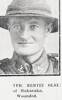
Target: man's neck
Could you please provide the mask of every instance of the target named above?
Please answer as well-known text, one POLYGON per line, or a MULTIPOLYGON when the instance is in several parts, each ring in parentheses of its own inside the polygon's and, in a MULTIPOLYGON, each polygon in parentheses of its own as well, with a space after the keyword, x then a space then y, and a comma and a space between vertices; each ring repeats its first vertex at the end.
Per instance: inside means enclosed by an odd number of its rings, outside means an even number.
POLYGON ((27 56, 18 55, 18 54, 14 52, 13 57, 15 59, 19 59, 20 62, 21 58, 22 58, 27 62, 32 64, 38 60, 43 53, 44 49, 43 49, 41 50, 35 54, 27 56))
POLYGON ((32 64, 38 60, 42 54, 43 53, 43 49, 41 50, 35 54, 28 56, 26 56, 24 57, 25 61, 26 61, 32 64))

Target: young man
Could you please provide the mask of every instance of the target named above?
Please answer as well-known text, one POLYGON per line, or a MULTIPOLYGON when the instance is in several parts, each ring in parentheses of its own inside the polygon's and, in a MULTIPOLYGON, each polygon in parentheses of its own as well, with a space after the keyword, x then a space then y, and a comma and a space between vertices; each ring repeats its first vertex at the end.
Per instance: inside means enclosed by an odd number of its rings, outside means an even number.
POLYGON ((0 74, 12 74, 29 75, 46 75, 51 74, 51 75, 55 74, 59 74, 58 71, 58 61, 56 60, 57 59, 46 54, 46 52, 43 46, 44 46, 45 39, 49 32, 52 33, 57 31, 58 24, 58 20, 52 16, 52 13, 49 7, 46 2, 46 0, 13 0, 11 4, 9 5, 5 16, 1 16, 0 19, 0 27, 4 28, 9 30, 12 42, 12 44, 14 48, 14 53, 12 58, 10 59, 5 59, 1 61, 0 62, 0 74))

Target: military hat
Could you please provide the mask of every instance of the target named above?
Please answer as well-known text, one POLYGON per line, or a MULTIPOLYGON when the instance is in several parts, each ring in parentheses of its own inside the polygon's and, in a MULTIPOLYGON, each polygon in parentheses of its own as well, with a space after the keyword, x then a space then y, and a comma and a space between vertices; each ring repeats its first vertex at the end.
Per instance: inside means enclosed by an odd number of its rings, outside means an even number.
POLYGON ((57 32, 58 30, 58 19, 55 17, 54 17, 51 9, 49 5, 46 3, 49 3, 45 1, 47 0, 13 0, 9 6, 8 7, 6 11, 6 12, 5 16, 0 16, 0 27, 5 28, 3 29, 8 29, 7 22, 8 24, 8 18, 14 16, 38 16, 42 17, 46 19, 48 23, 51 23, 52 28, 51 33, 57 32))

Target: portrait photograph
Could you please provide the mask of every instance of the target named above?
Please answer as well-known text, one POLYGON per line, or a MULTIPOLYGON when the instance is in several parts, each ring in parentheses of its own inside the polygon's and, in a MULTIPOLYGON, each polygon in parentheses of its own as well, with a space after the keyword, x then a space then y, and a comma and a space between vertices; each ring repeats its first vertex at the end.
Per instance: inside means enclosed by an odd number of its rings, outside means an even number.
POLYGON ((60 0, 8 0, 4 1, 0 1, 0 76, 37 76, 60 76, 60 0))

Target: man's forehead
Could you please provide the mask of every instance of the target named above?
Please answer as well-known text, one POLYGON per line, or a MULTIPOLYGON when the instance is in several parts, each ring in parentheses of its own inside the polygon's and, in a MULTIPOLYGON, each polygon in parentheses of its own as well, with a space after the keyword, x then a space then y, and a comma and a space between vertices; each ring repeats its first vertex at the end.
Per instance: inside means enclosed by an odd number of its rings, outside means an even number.
POLYGON ((43 17, 37 16, 12 16, 10 17, 9 18, 9 22, 14 22, 27 21, 34 21, 41 22, 39 21, 44 22, 45 22, 45 19, 43 17))

